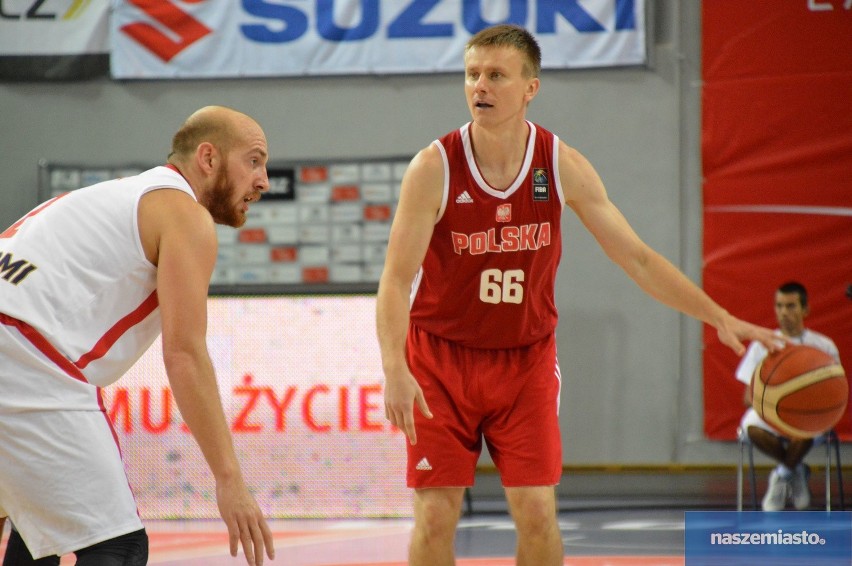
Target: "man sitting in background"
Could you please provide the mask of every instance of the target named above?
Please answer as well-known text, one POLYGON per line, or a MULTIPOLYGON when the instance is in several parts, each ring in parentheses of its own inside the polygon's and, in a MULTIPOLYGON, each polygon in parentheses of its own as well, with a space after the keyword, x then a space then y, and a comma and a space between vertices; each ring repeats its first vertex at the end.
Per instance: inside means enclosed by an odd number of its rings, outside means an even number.
MULTIPOLYGON (((808 484, 809 471, 802 461, 814 443, 814 439, 799 439, 787 438, 763 420, 751 406, 750 396, 748 390, 744 402, 749 407, 743 416, 740 425, 741 434, 762 452, 777 461, 778 465, 770 474, 767 492, 762 501, 762 510, 767 511, 779 511, 785 508, 788 500, 792 500, 795 509, 802 510, 809 508, 811 496, 808 484)), ((778 332, 792 344, 803 344, 817 348, 831 355, 839 363, 838 349, 833 341, 821 333, 805 328, 804 319, 809 313, 807 290, 800 282, 790 281, 779 286, 775 294, 775 312, 779 327, 778 332)), ((736 369, 736 379, 749 385, 755 369, 768 353, 759 341, 753 341, 736 369)))

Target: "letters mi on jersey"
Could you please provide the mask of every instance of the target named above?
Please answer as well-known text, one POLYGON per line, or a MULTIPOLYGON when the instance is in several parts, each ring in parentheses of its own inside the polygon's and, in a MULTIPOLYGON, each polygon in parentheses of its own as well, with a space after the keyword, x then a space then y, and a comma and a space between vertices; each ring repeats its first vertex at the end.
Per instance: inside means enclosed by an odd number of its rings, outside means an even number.
POLYGON ((551 236, 552 232, 550 222, 545 222, 515 226, 504 226, 499 229, 493 228, 483 231, 467 234, 456 232, 451 233, 454 252, 460 255, 466 250, 472 255, 477 255, 487 253, 515 252, 540 249, 551 244, 551 236))
POLYGON ((36 266, 22 259, 14 261, 12 253, 5 253, 0 249, 0 277, 14 285, 18 285, 32 272, 38 268, 36 266))

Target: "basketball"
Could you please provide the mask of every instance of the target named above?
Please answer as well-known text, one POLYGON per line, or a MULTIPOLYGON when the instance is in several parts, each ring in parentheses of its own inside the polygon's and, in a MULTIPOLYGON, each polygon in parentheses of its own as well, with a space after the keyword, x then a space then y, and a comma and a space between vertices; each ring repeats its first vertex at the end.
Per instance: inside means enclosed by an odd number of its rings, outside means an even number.
POLYGON ((801 439, 812 438, 830 429, 840 420, 847 406, 849 389, 844 370, 831 356, 816 348, 803 345, 788 345, 783 349, 767 356, 756 368, 751 381, 752 406, 761 417, 785 436, 801 439))

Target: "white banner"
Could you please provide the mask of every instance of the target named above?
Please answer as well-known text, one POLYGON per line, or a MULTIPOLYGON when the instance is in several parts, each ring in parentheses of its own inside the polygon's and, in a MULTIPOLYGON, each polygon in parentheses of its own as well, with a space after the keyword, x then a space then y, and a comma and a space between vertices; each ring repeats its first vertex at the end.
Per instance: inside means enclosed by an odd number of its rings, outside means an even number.
POLYGON ((114 79, 172 78, 209 78, 360 74, 388 74, 457 71, 463 69, 462 50, 471 34, 496 23, 514 23, 524 26, 536 36, 543 51, 543 68, 577 68, 643 64, 645 60, 645 0, 241 0, 113 0, 111 68, 114 79))
POLYGON ((38 56, 61 55, 104 54, 108 52, 109 23, 109 0, 1 0, 0 5, 0 56, 38 56))

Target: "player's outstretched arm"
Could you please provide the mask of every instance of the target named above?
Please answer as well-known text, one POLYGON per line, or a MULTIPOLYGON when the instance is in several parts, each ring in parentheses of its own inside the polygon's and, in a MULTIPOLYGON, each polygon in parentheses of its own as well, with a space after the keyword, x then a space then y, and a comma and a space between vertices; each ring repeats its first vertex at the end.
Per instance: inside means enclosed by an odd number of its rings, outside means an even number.
POLYGON ((764 344, 770 352, 782 347, 772 330, 754 325, 734 317, 712 299, 670 262, 640 239, 621 212, 609 199, 601 179, 590 163, 580 153, 560 142, 559 167, 567 204, 572 208, 612 261, 619 265, 646 293, 668 306, 713 326, 717 331, 720 341, 741 356, 745 351, 744 341, 756 340, 764 344))
POLYGON ((156 242, 156 255, 153 259, 158 266, 158 295, 162 320, 163 356, 171 388, 182 417, 198 443, 215 479, 219 511, 228 528, 231 554, 235 556, 241 542, 248 563, 252 566, 261 566, 265 553, 270 559, 274 557, 272 536, 258 505, 246 487, 235 453, 230 432, 222 406, 214 371, 206 346, 207 306, 208 285, 216 259, 217 245, 214 225, 209 213, 187 195, 178 191, 163 189, 147 194, 140 203, 140 231, 147 250, 153 237, 156 242))

